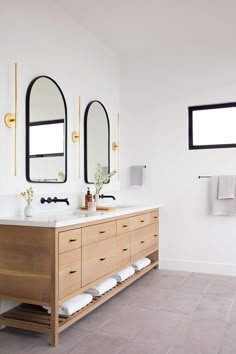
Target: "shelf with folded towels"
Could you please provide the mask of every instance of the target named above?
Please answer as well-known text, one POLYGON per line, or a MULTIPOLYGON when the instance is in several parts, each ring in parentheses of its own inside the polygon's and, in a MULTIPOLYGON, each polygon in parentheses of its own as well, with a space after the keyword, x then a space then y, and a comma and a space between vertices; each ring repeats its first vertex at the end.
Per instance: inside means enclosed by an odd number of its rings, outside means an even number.
MULTIPOLYGON (((85 316, 89 313, 112 297, 117 294, 124 289, 141 277, 150 270, 158 265, 158 261, 151 261, 151 263, 144 268, 137 272, 132 276, 128 278, 121 283, 117 283, 117 285, 103 294, 99 297, 95 298, 83 308, 73 314, 69 316, 59 316, 59 332, 62 331, 73 323, 85 316)), ((47 310, 38 305, 33 305, 24 303, 0 315, 0 318, 7 324, 9 318, 9 322, 10 321, 14 320, 27 328, 27 325, 33 326, 34 325, 40 325, 41 329, 41 333, 49 334, 50 332, 51 316, 47 310)))

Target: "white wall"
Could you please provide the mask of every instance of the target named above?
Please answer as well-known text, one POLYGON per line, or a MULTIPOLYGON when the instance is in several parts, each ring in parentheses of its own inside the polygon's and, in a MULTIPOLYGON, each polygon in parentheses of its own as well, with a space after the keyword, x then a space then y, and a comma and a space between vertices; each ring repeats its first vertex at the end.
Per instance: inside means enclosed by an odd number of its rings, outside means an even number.
POLYGON ((209 104, 236 101, 236 47, 232 45, 233 41, 229 38, 225 38, 223 42, 216 38, 215 42, 207 43, 186 43, 185 47, 166 50, 162 52, 152 52, 128 56, 123 58, 121 68, 121 103, 122 129, 121 153, 122 172, 121 189, 128 199, 162 203, 160 222, 160 245, 161 267, 206 272, 230 274, 236 274, 236 217, 216 217, 208 214, 208 180, 204 179, 199 180, 197 175, 236 174, 236 149, 224 149, 189 151, 188 146, 188 106, 202 104, 209 104), (129 185, 129 166, 139 164, 146 164, 147 168, 144 172, 144 186, 138 190, 130 190, 129 185))
MULTIPOLYGON (((47 184, 32 184, 36 194, 36 205, 41 196, 54 195, 58 196, 62 195, 69 196, 72 206, 79 206, 79 192, 83 196, 86 190, 83 180, 83 124, 81 128, 81 179, 78 178, 78 145, 71 142, 71 132, 77 128, 78 116, 78 96, 81 95, 81 123, 83 123, 83 112, 89 101, 96 99, 102 101, 106 107, 111 121, 111 134, 114 129, 114 121, 119 109, 120 67, 119 57, 111 51, 88 32, 77 24, 58 6, 56 1, 48 0, 36 1, 24 0, 20 1, 10 0, 0 0, 0 41, 1 45, 0 68, 0 164, 1 168, 0 181, 0 217, 14 213, 22 213, 25 202, 19 193, 28 187, 25 176, 25 99, 27 87, 33 78, 39 75, 47 75, 53 78, 60 86, 65 96, 68 112, 68 183, 59 185, 47 184), (14 80, 14 62, 18 62, 18 89, 19 99, 18 110, 19 114, 17 144, 18 158, 18 167, 17 176, 14 178, 13 163, 13 131, 4 125, 4 115, 14 109, 14 80)), ((114 168, 115 156, 111 154, 111 168, 114 168)), ((118 188, 118 183, 114 181, 108 188, 118 188)), ((66 207, 62 206, 52 206, 57 208, 66 207)), ((43 211, 48 207, 43 205, 43 211)))
MULTIPOLYGON (((36 194, 34 202, 35 208, 42 212, 50 212, 67 207, 65 204, 51 205, 41 205, 38 200, 49 195, 69 197, 71 207, 78 207, 87 190, 83 180, 83 115, 86 105, 93 99, 101 100, 106 107, 111 121, 111 133, 114 129, 114 121, 119 108, 120 72, 119 58, 95 38, 77 24, 52 1, 48 0, 35 1, 29 0, 16 1, 12 0, 0 0, 0 42, 1 46, 0 65, 0 193, 0 218, 13 214, 19 214, 23 213, 25 202, 19 193, 30 186, 25 177, 25 99, 27 87, 33 78, 39 75, 47 75, 53 78, 60 86, 65 96, 68 112, 68 181, 64 184, 31 184, 36 194), (18 62, 18 96, 18 115, 17 154, 17 176, 14 177, 13 143, 14 139, 13 130, 8 129, 4 123, 4 115, 14 109, 14 80, 14 62, 18 62), (71 142, 71 132, 77 128, 78 116, 78 95, 81 95, 81 179, 78 178, 78 145, 71 142)), ((0 313, 13 306, 12 302, 3 301, 0 305, 0 313)), ((108 188, 119 189, 119 184, 114 181, 108 188)), ((111 168, 115 167, 114 155, 111 155, 111 168)))

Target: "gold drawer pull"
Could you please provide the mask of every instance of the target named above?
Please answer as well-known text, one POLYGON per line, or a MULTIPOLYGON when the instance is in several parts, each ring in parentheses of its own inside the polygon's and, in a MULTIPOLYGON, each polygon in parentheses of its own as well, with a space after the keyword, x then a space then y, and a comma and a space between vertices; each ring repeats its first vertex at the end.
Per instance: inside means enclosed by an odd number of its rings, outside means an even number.
POLYGON ((140 243, 145 243, 145 241, 140 241, 140 243))
POLYGON ((100 258, 100 261, 103 261, 107 258, 100 258))
POLYGON ((140 220, 141 223, 145 222, 143 221, 145 220, 140 220))
POLYGON ((154 237, 157 237, 159 235, 155 234, 154 237))
POLYGON ((76 273, 76 270, 72 271, 68 272, 71 274, 76 273))
POLYGON ((69 242, 76 242, 78 240, 76 239, 70 239, 69 242))
POLYGON ((129 248, 124 248, 123 251, 127 251, 128 249, 129 248))
POLYGON ((98 233, 102 234, 106 232, 107 231, 101 231, 98 233))
POLYGON ((123 225, 124 228, 128 227, 130 225, 123 225))

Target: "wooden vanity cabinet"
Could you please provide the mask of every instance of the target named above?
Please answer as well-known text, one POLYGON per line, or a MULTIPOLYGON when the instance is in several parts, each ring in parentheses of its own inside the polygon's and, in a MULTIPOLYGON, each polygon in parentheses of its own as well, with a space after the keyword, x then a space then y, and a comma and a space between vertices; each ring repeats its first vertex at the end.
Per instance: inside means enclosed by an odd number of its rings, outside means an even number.
POLYGON ((59 228, 14 226, 0 225, 0 298, 17 300, 23 304, 0 315, 0 325, 3 325, 26 329, 51 335, 53 347, 57 345, 59 333, 129 285, 151 269, 158 266, 159 230, 159 209, 153 209, 97 221, 59 228), (151 264, 108 292, 68 318, 58 316, 58 305, 83 292, 87 289, 144 257, 150 257, 151 264), (46 306, 51 307, 51 316, 41 307, 46 306))

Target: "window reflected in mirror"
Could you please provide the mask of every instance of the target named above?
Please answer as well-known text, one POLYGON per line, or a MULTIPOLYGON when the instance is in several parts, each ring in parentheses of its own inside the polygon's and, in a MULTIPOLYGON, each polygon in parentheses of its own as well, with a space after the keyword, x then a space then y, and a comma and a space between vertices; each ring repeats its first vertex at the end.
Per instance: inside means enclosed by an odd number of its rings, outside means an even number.
POLYGON ((225 103, 223 104, 219 104, 189 107, 189 149, 198 149, 221 148, 225 148, 236 147, 236 103, 225 103))

